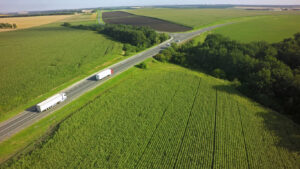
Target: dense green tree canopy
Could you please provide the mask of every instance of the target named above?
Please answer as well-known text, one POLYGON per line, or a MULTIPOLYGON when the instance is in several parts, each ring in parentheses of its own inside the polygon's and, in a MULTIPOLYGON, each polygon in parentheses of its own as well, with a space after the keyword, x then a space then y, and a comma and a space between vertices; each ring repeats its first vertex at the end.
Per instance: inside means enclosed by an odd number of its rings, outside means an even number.
POLYGON ((0 23, 0 29, 16 29, 17 27, 18 26, 14 23, 15 24, 5 23, 0 23))
POLYGON ((83 25, 73 26, 69 23, 63 23, 62 26, 75 28, 78 29, 91 30, 96 31, 102 34, 104 34, 114 39, 123 43, 124 43, 124 45, 123 49, 126 53, 125 54, 127 55, 133 52, 141 51, 142 50, 169 39, 168 35, 164 33, 157 33, 156 31, 149 27, 134 26, 128 25, 98 25, 100 24, 94 25, 83 25))
POLYGON ((300 99, 300 32, 292 38, 287 39, 277 44, 269 44, 265 42, 241 43, 218 34, 214 34, 208 35, 205 41, 196 45, 190 42, 181 46, 173 45, 165 51, 154 57, 161 61, 168 61, 195 69, 199 69, 207 72, 218 78, 225 78, 229 80, 234 80, 236 85, 240 81, 242 85, 237 85, 241 91, 251 97, 263 104, 285 113, 293 116, 296 121, 300 122, 300 115, 299 111, 300 99))

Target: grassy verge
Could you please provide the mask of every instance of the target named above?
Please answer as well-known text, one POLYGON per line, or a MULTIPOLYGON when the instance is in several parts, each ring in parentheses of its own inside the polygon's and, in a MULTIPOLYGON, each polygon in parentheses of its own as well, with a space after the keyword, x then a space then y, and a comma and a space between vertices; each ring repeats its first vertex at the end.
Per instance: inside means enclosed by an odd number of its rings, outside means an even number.
POLYGON ((102 17, 102 10, 97 10, 97 19, 96 23, 99 24, 105 25, 103 24, 105 24, 102 17))
POLYGON ((197 45, 198 43, 202 43, 206 40, 205 39, 207 36, 208 35, 212 33, 212 31, 209 31, 205 32, 191 39, 193 41, 194 45, 197 45))

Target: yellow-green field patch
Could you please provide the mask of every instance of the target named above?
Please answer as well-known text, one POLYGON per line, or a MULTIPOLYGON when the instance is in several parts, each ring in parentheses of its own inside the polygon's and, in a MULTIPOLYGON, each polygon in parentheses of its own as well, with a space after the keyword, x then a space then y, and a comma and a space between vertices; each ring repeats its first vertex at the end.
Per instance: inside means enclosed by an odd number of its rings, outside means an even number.
POLYGON ((271 16, 253 19, 252 20, 244 21, 225 26, 217 29, 212 32, 222 34, 231 38, 232 39, 244 42, 258 41, 263 40, 269 42, 277 42, 281 41, 285 38, 291 38, 295 33, 300 32, 300 15, 278 15, 276 16, 271 16))
POLYGON ((229 22, 235 19, 249 17, 266 15, 270 15, 293 14, 300 14, 300 12, 294 11, 284 11, 280 12, 274 11, 255 11, 235 9, 230 8, 228 9, 154 9, 146 9, 128 10, 128 12, 139 15, 147 16, 162 19, 176 23, 192 27, 195 29, 198 29, 208 25, 212 25, 225 22, 229 22))
POLYGON ((56 15, 52 16, 41 16, 23 17, 16 17, 0 18, 0 23, 6 23, 15 24, 17 25, 17 29, 0 29, 0 32, 10 31, 14 30, 25 29, 29 28, 43 25, 55 22, 71 17, 73 15, 56 15))

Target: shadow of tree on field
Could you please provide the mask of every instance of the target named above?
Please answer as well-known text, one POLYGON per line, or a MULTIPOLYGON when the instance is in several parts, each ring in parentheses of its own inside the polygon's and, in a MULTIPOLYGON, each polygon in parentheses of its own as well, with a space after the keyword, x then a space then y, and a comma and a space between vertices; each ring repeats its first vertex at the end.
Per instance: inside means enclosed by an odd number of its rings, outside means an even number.
POLYGON ((213 87, 212 85, 213 89, 215 89, 219 91, 225 92, 232 95, 236 95, 242 97, 246 97, 246 96, 242 94, 236 89, 231 85, 229 84, 225 85, 226 84, 222 85, 215 85, 213 87))
MULTIPOLYGON (((266 112, 257 112, 254 114, 258 117, 263 119, 263 125, 266 130, 274 134, 275 134, 276 139, 274 139, 275 143, 276 146, 281 147, 287 149, 292 152, 294 152, 300 155, 300 127, 294 122, 286 117, 285 115, 270 110, 266 112)), ((227 85, 217 85, 213 86, 213 88, 219 90, 217 91, 222 91, 232 95, 236 95, 242 97, 248 97, 242 94, 232 86, 229 84, 227 85)), ((261 104, 257 103, 258 106, 262 106, 261 104)))
POLYGON ((66 29, 65 27, 59 26, 50 26, 48 27, 40 27, 32 28, 32 30, 41 31, 46 31, 44 32, 51 31, 65 31, 63 32, 77 31, 73 29, 66 29))
POLYGON ((28 108, 25 110, 29 112, 37 113, 37 111, 36 106, 33 106, 28 108))
POLYGON ((258 112, 255 114, 259 117, 263 118, 264 126, 266 129, 274 134, 278 137, 278 141, 274 143, 276 144, 276 145, 287 149, 300 155, 300 127, 295 123, 291 120, 286 117, 285 116, 275 112, 258 112))

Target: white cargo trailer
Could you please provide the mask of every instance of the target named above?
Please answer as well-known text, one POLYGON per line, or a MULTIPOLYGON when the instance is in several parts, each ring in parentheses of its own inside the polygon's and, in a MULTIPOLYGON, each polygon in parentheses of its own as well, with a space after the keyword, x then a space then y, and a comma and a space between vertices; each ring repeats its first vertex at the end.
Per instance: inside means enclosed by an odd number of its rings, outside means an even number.
POLYGON ((49 109, 57 104, 62 102, 66 100, 67 98, 66 93, 60 93, 62 94, 57 94, 40 103, 36 105, 37 110, 40 112, 42 112, 49 109))
POLYGON ((96 75, 96 79, 99 80, 103 79, 104 78, 113 74, 113 70, 111 69, 107 69, 97 74, 96 75))

